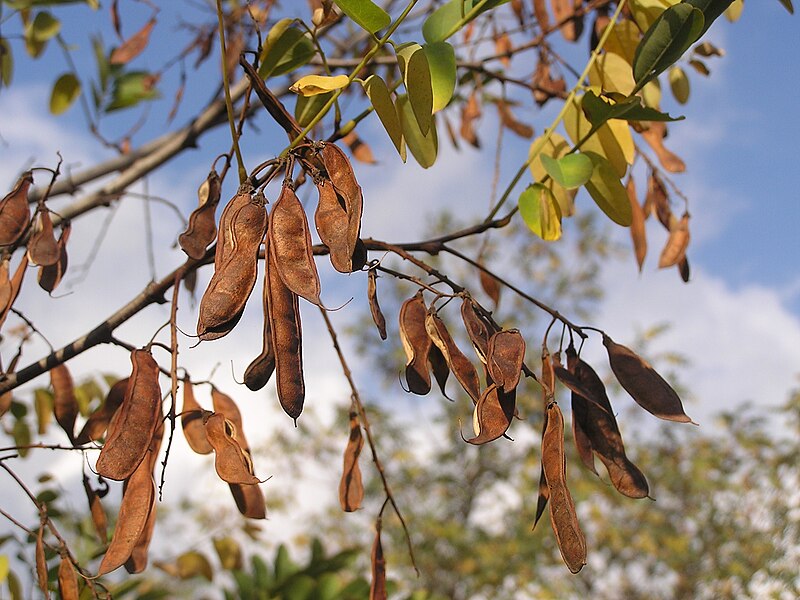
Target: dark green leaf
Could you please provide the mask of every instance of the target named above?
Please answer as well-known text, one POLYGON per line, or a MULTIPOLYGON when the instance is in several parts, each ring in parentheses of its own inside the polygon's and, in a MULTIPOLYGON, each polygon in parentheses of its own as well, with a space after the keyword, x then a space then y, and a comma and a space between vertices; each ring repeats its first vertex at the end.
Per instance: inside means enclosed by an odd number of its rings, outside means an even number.
POLYGON ((587 182, 592 174, 593 168, 593 164, 590 158, 582 154, 576 153, 567 155, 559 159, 553 158, 544 154, 541 155, 542 164, 546 171, 555 182, 568 189, 574 189, 579 187, 587 182))
POLYGON ((361 27, 370 33, 374 33, 389 26, 391 22, 391 18, 389 14, 370 0, 334 0, 335 4, 350 18, 361 27))
POLYGON ((593 127, 599 127, 609 119, 623 119, 629 121, 675 121, 684 120, 683 116, 675 117, 646 106, 642 106, 641 99, 637 96, 626 98, 618 102, 610 102, 598 96, 592 91, 588 91, 581 99, 581 107, 585 115, 593 127))
POLYGON ((267 37, 260 60, 261 64, 258 73, 264 79, 285 74, 309 62, 313 57, 316 51, 313 42, 306 32, 297 27, 293 19, 283 19, 274 25, 267 37))
POLYGON ((650 27, 637 47, 633 64, 633 73, 635 82, 639 88, 647 81, 657 76, 678 60, 683 54, 698 38, 703 27, 704 21, 703 12, 688 4, 682 3, 670 7, 663 12, 650 27))
POLYGON ((45 42, 58 34, 61 28, 61 22, 46 11, 42 11, 37 13, 32 23, 30 24, 32 40, 36 42, 45 42))
POLYGON ((60 76, 54 85, 51 95, 49 108, 51 113, 57 115, 66 111, 73 103, 77 99, 81 92, 81 83, 71 72, 60 76))
POLYGON ((711 25, 727 8, 734 0, 683 0, 684 3, 692 6, 702 11, 704 18, 704 24, 698 38, 705 34, 705 33, 711 25))

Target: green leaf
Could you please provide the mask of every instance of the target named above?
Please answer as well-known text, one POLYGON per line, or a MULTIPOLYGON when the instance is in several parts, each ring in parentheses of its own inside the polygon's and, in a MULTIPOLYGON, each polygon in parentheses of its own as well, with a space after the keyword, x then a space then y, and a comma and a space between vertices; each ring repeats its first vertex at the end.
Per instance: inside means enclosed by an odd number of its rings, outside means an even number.
POLYGON ((151 100, 160 97, 158 90, 154 86, 154 82, 153 77, 150 73, 142 71, 133 71, 117 76, 114 81, 111 100, 105 110, 109 112, 137 105, 140 101, 151 100))
MULTIPOLYGON (((31 444, 31 432, 27 422, 23 419, 17 419, 14 424, 11 432, 15 447, 16 446, 26 446, 31 444)), ((17 451, 20 457, 25 458, 29 452, 29 448, 21 448, 17 451)))
POLYGON ((607 121, 613 119, 621 119, 629 121, 675 121, 684 120, 683 116, 675 117, 646 106, 642 106, 641 99, 637 96, 626 98, 618 102, 612 102, 597 96, 593 91, 587 91, 581 99, 581 107, 584 114, 593 127, 598 127, 607 121))
POLYGON ((726 10, 733 0, 683 0, 684 3, 693 6, 702 11, 704 18, 704 24, 698 38, 704 35, 713 22, 726 10))
POLYGON ((286 547, 284 544, 280 544, 276 553, 274 568, 274 576, 277 583, 280 584, 287 580, 290 576, 299 570, 299 566, 292 560, 286 547))
POLYGON ((432 124, 426 136, 420 129, 407 96, 403 95, 397 98, 397 108, 402 126, 405 140, 413 156, 423 168, 428 168, 434 164, 438 153, 438 141, 435 123, 432 124))
POLYGON ((8 574, 8 585, 9 593, 11 600, 23 600, 23 589, 20 580, 14 572, 10 571, 8 574))
POLYGON ((406 160, 406 154, 405 145, 403 139, 403 130, 398 112, 391 98, 390 93, 386 84, 378 75, 370 75, 363 83, 364 89, 380 121, 390 138, 404 163, 406 160))
POLYGON ((437 112, 447 106, 451 99, 455 88, 457 73, 455 52, 452 46, 447 42, 442 41, 423 45, 430 72, 433 97, 433 112, 437 112))
POLYGON ((57 115, 66 111, 73 103, 77 99, 81 92, 81 83, 71 72, 60 76, 56 82, 52 90, 49 107, 52 114, 57 115))
POLYGON ((362 28, 371 33, 375 33, 380 30, 388 27, 391 22, 391 18, 389 14, 370 0, 334 0, 335 4, 351 19, 362 28))
POLYGON ((269 32, 260 59, 261 63, 258 73, 264 79, 285 74, 294 70, 308 63, 313 57, 316 51, 313 42, 307 33, 296 26, 295 20, 286 18, 277 22, 269 32))
MULTIPOLYGON (((541 181, 547 175, 542 162, 542 156, 546 155, 553 158, 560 158, 566 155, 570 151, 571 146, 566 139, 557 133, 552 133, 540 149, 543 136, 536 138, 532 143, 529 150, 530 171, 534 181, 541 181)), ((548 188, 556 199, 562 217, 570 217, 574 212, 574 197, 576 193, 574 190, 567 190, 550 179, 544 185, 548 188)))
POLYGON ((178 572, 178 576, 182 579, 188 579, 197 576, 201 576, 209 581, 213 581, 213 571, 211 565, 206 557, 198 551, 188 551, 179 556, 176 560, 176 564, 178 572))
POLYGON ((627 227, 632 224, 632 212, 629 199, 626 191, 615 171, 607 159, 600 155, 592 152, 583 153, 590 158, 594 166, 594 169, 590 180, 584 185, 595 202, 610 219, 619 225, 627 227))
POLYGON ((7 39, 0 37, 0 84, 7 86, 10 86, 13 76, 13 57, 10 44, 8 43, 7 39))
POLYGON ((45 434, 53 416, 53 397, 49 390, 42 388, 38 388, 34 390, 34 407, 37 418, 38 432, 41 436, 45 434))
POLYGON ((30 25, 31 31, 31 39, 36 42, 45 42, 57 35, 60 31, 61 27, 61 22, 46 11, 42 11, 37 13, 33 21, 30 25))
POLYGON ((310 96, 298 96, 295 107, 295 118, 301 127, 306 127, 316 116, 334 93, 332 92, 310 96))
POLYGON ((688 78, 686 74, 682 68, 675 66, 670 69, 669 76, 669 81, 672 93, 678 103, 684 104, 688 101, 690 92, 690 86, 688 78))
POLYGON ((794 10, 792 0, 778 0, 786 9, 790 14, 794 14, 794 10))
POLYGON ((455 33, 458 29, 453 30, 456 25, 460 24, 459 29, 480 14, 508 2, 510 0, 450 0, 431 14, 423 24, 422 31, 426 42, 431 43, 447 40, 450 34, 455 33), (480 5, 480 8, 469 18, 460 23, 461 19, 466 17, 474 7, 480 5))
POLYGON ((431 73, 425 51, 419 44, 412 42, 400 45, 395 49, 410 103, 419 128, 423 135, 427 135, 431 125, 431 119, 433 111, 433 91, 431 79, 431 73))
POLYGON ((682 3, 668 8, 661 14, 647 31, 637 48, 633 65, 633 76, 638 86, 660 74, 678 60, 683 54, 698 38, 704 23, 703 13, 689 4, 682 3))
POLYGON ((593 164, 591 159, 582 154, 577 153, 568 155, 558 159, 553 158, 544 154, 541 155, 541 161, 546 171, 555 182, 568 189, 574 189, 579 187, 587 182, 592 174, 593 170, 593 164))
POLYGON ((537 183, 531 185, 522 192, 518 200, 519 212, 527 226, 538 236, 546 241, 555 241, 561 237, 561 215, 559 207, 551 191, 544 185, 537 183))

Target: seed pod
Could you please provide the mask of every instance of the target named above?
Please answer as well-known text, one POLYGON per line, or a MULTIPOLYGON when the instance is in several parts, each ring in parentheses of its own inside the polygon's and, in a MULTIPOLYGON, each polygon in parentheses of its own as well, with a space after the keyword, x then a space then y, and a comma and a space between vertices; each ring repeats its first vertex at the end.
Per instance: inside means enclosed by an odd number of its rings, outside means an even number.
POLYGON ((677 265, 681 278, 684 283, 688 283, 690 279, 690 269, 688 260, 686 256, 684 255, 681 261, 677 265))
POLYGON ((240 513, 247 518, 254 519, 266 519, 266 508, 263 493, 258 485, 247 485, 228 483, 237 507, 240 513))
POLYGON ((450 369, 464 389, 476 404, 481 397, 479 380, 477 372, 472 364, 456 345, 446 328, 445 324, 431 306, 427 313, 425 321, 425 328, 431 340, 441 351, 450 369))
POLYGON ((689 224, 689 213, 684 213, 681 219, 674 224, 670 229, 669 237, 659 259, 659 268, 667 268, 678 264, 684 259, 686 250, 689 244, 690 239, 689 224))
POLYGON ((476 312, 474 303, 471 299, 465 297, 461 306, 461 314, 464 325, 471 342, 476 353, 481 362, 486 363, 486 357, 488 350, 488 344, 490 336, 492 332, 492 327, 476 312))
POLYGON ((208 441, 203 423, 203 418, 206 413, 196 400, 193 391, 193 386, 190 380, 187 378, 183 380, 183 406, 181 412, 181 424, 184 435, 191 449, 196 453, 203 455, 211 453, 213 449, 208 441))
POLYGON ((654 370, 652 366, 627 347, 615 343, 611 338, 604 334, 603 341, 608 353, 610 365, 616 377, 622 386, 640 406, 652 414, 662 419, 680 422, 693 422, 684 412, 681 401, 674 389, 654 370))
POLYGON ((208 439, 215 452, 215 469, 219 477, 229 483, 254 485, 260 481, 253 475, 252 463, 236 437, 237 433, 235 426, 220 413, 215 413, 205 419, 204 423, 208 439))
MULTIPOLYGON (((543 390, 542 398, 543 404, 542 449, 544 441, 544 434, 548 427, 548 406, 554 401, 554 390, 555 382, 554 367, 552 358, 546 346, 543 346, 542 353, 542 372, 539 382, 543 390)), ((533 528, 534 530, 544 512, 550 497, 550 492, 545 478, 543 458, 542 460, 538 488, 537 508, 533 528)))
MULTIPOLYGON (((352 257, 356 254, 357 246, 359 239, 363 206, 363 197, 361 188, 357 181, 349 160, 343 151, 333 143, 325 143, 321 150, 321 157, 327 173, 337 193, 343 200, 348 223, 345 236, 343 255, 352 257)), ((354 270, 361 267, 353 264, 350 268, 354 270)), ((357 264, 356 260, 351 261, 357 264)))
POLYGON ((54 391, 54 403, 53 407, 55 416, 59 425, 66 433, 71 443, 75 444, 74 429, 75 423, 78 412, 78 406, 75 396, 73 380, 65 364, 61 364, 51 369, 50 372, 51 383, 54 391))
POLYGON ((446 383, 449 377, 450 371, 444 356, 436 345, 431 343, 428 355, 428 364, 442 394, 446 398, 450 399, 446 392, 446 383))
POLYGON ((492 380, 499 385, 506 394, 512 392, 518 385, 525 353, 525 342, 518 330, 514 329, 496 332, 490 337, 488 346, 487 367, 492 380))
POLYGON ((315 182, 319 196, 318 204, 315 213, 315 225, 321 241, 328 247, 330 260, 335 269, 340 272, 349 273, 353 270, 352 258, 353 252, 348 246, 348 237, 349 219, 344 198, 339 195, 331 181, 323 178, 318 178, 315 182))
POLYGON ((28 248, 27 253, 31 264, 42 266, 50 266, 56 264, 60 257, 60 250, 57 242, 55 238, 53 225, 49 210, 41 203, 33 221, 30 238, 28 242, 28 248))
POLYGON ((500 302, 501 291, 500 284, 496 278, 490 275, 483 270, 479 270, 479 279, 482 288, 492 301, 496 310, 500 302))
POLYGON ((371 554, 371 575, 372 575, 369 600, 387 600, 386 577, 386 568, 381 539, 381 517, 379 516, 376 523, 376 535, 371 554))
POLYGON ((13 276, 10 281, 9 292, 2 295, 7 299, 5 304, 0 306, 0 328, 4 322, 20 291, 28 263, 27 254, 23 255, 17 268, 13 276))
POLYGON ((364 442, 357 412, 350 410, 350 433, 344 455, 343 471, 339 487, 339 500, 343 511, 352 512, 361 507, 364 494, 361 473, 358 461, 364 442))
POLYGON ((155 483, 153 479, 148 461, 141 461, 126 482, 124 489, 117 522, 112 539, 98 569, 98 577, 110 572, 121 566, 127 561, 146 526, 148 518, 155 496, 155 483))
POLYGON ((375 269, 368 270, 368 301, 372 317, 382 340, 387 340, 386 323, 385 318, 379 306, 377 295, 377 273, 375 269))
POLYGON ((270 253, 273 258, 276 269, 284 283, 292 292, 321 307, 319 277, 314 260, 310 233, 304 210, 291 185, 284 185, 278 199, 270 212, 268 232, 270 253))
POLYGON ((71 224, 68 220, 61 224, 61 233, 57 242, 59 254, 59 259, 52 265, 40 267, 38 274, 38 282, 40 287, 51 294, 59 284, 67 270, 68 264, 68 257, 66 248, 67 242, 71 232, 71 224))
POLYGON ((505 392, 495 383, 491 383, 483 393, 476 404, 474 412, 474 422, 476 426, 476 437, 466 440, 470 444, 481 445, 495 440, 502 436, 508 429, 513 419, 515 408, 516 391, 513 387, 510 392, 505 392))
POLYGON ((265 274, 269 292, 269 315, 272 347, 275 354, 276 386, 279 400, 284 411, 292 418, 296 420, 302 412, 304 402, 305 390, 303 375, 302 350, 302 333, 298 297, 284 283, 276 269, 273 255, 266 247, 265 274))
POLYGON ((58 584, 61 600, 79 600, 79 590, 77 576, 73 565, 69 557, 65 555, 61 557, 58 572, 58 584))
POLYGON ((28 192, 33 180, 32 171, 26 171, 20 176, 13 189, 0 202, 0 246, 5 246, 15 244, 26 230, 30 222, 30 211, 28 203, 28 192))
POLYGON ((648 215, 652 212, 655 213, 659 221, 665 229, 670 230, 670 225, 674 217, 669 202, 665 185, 655 171, 650 174, 648 181, 648 189, 644 207, 645 214, 648 215))
POLYGON ((235 430, 235 437, 243 449, 249 453, 249 445, 246 439, 243 426, 243 421, 240 410, 231 397, 221 392, 213 385, 211 393, 213 409, 215 413, 222 414, 226 419, 232 423, 235 430))
POLYGON ((133 350, 131 357, 133 367, 132 374, 121 407, 114 416, 118 426, 109 425, 109 434, 96 463, 97 472, 107 478, 121 480, 128 478, 142 461, 145 456, 159 421, 158 416, 160 411, 161 393, 158 379, 159 371, 157 364, 148 350, 133 350))
POLYGON ((122 403, 126 392, 129 379, 127 377, 116 381, 109 390, 102 406, 91 415, 86 422, 74 442, 75 446, 80 446, 92 441, 97 441, 102 438, 108 427, 112 418, 122 403))
POLYGON ((247 300, 255 284, 257 273, 258 251, 265 234, 267 219, 264 208, 265 198, 259 194, 251 198, 252 187, 243 184, 237 194, 226 206, 220 221, 215 258, 215 271, 201 300, 197 330, 200 340, 218 339, 231 331, 241 317, 247 300))
POLYGON ((427 311, 422 293, 421 290, 411 298, 405 301, 401 307, 399 315, 399 333, 407 359, 405 372, 407 385, 411 392, 418 395, 426 395, 431 389, 430 374, 427 363, 430 347, 432 342, 425 329, 425 322, 427 311))
POLYGON ((629 177, 626 187, 627 193, 631 207, 632 217, 632 221, 630 229, 633 246, 639 270, 641 272, 647 251, 647 244, 645 224, 646 215, 642 207, 639 203, 636 192, 634 177, 629 177))
POLYGON ((550 511, 551 523, 563 559, 572 573, 578 573, 586 562, 586 546, 585 539, 578 523, 574 503, 566 484, 566 463, 564 449, 564 429, 563 416, 557 403, 553 402, 547 408, 548 418, 542 441, 542 461, 544 474, 550 496, 550 511))
POLYGON ((221 182, 218 174, 213 168, 198 190, 199 205, 190 215, 187 230, 179 235, 178 241, 181 247, 190 258, 200 260, 204 256, 206 248, 212 243, 217 235, 217 230, 214 215, 221 196, 221 182))
POLYGON ((257 391, 263 388, 267 384, 275 369, 275 355, 273 349, 271 337, 271 330, 269 314, 269 288, 265 278, 262 294, 263 318, 262 353, 254 359, 247 368, 244 373, 243 378, 245 385, 252 391, 257 391))
POLYGON ((37 533, 35 548, 35 556, 37 579, 40 588, 45 597, 49 599, 50 596, 48 586, 48 577, 46 559, 44 549, 43 537, 44 533, 44 523, 41 523, 37 533))
MULTIPOLYGON (((92 488, 88 479, 84 474, 83 479, 83 486, 86 494, 92 520, 94 527, 100 541, 104 546, 107 542, 107 519, 106 514, 101 502, 101 495, 92 488)), ((107 483, 100 479, 101 482, 106 484, 106 492, 108 488, 107 483)))

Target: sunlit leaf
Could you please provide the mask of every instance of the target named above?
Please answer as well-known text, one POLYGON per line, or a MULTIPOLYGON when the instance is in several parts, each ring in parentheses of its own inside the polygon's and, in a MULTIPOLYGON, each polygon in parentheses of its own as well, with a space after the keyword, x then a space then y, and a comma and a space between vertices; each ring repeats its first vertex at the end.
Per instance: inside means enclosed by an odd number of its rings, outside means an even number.
POLYGON ((31 38, 37 42, 45 42, 54 37, 61 31, 61 22, 47 11, 38 12, 30 25, 31 29, 31 38))
POLYGON ((669 76, 669 81, 672 93, 676 100, 681 104, 685 104, 688 100, 690 92, 690 86, 688 78, 682 68, 675 66, 670 69, 669 76))
POLYGON ((291 91, 303 96, 312 96, 322 94, 343 88, 348 85, 349 81, 347 75, 326 76, 311 74, 302 77, 289 87, 291 91))
POLYGON ((135 71, 122 74, 114 80, 111 100, 105 110, 109 112, 137 105, 140 101, 151 100, 160 97, 159 91, 155 88, 156 79, 150 73, 142 71, 135 71))
POLYGON ((50 104, 50 112, 56 115, 63 113, 71 106, 81 93, 81 85, 79 80, 71 72, 60 76, 54 85, 51 93, 50 104))
POLYGON ((420 130, 426 136, 431 126, 431 118, 433 110, 433 92, 431 80, 431 73, 428 63, 426 54, 422 47, 418 44, 412 42, 398 46, 396 50, 399 64, 403 77, 409 101, 420 130))
POLYGON ((0 585, 4 584, 9 574, 9 557, 5 553, 0 556, 0 585))
POLYGON ((621 226, 630 226, 632 222, 632 213, 629 199, 626 191, 615 171, 607 159, 600 155, 592 152, 585 152, 595 166, 592 176, 585 186, 593 200, 610 219, 621 226))
POLYGON ((704 22, 703 12, 689 5, 683 3, 671 7, 664 11, 647 31, 637 49, 633 64, 633 72, 635 83, 640 84, 658 75, 669 67, 680 58, 683 54, 698 38, 702 30, 704 22))
POLYGON ((451 99, 455 88, 457 74, 455 53, 453 48, 449 43, 443 41, 423 45, 423 49, 427 58, 430 74, 433 97, 432 110, 436 112, 447 106, 451 99))
POLYGON ((731 4, 734 0, 683 0, 684 3, 693 6, 702 11, 704 19, 704 25, 698 37, 702 37, 711 25, 731 4))
POLYGON ((389 26, 391 19, 390 15, 384 10, 370 0, 334 0, 335 4, 350 18, 361 27, 370 33, 374 33, 389 26))
POLYGON ((599 87, 605 92, 616 92, 627 96, 633 91, 635 84, 631 72, 631 67, 630 63, 620 56, 614 53, 606 53, 599 56, 589 73, 589 80, 591 85, 599 87))
POLYGON ((209 581, 213 581, 213 570, 207 558, 199 552, 195 551, 188 551, 181 555, 176 560, 178 575, 181 579, 188 579, 197 576, 201 576, 209 581))
POLYGON ((390 93, 386 84, 378 75, 371 75, 363 82, 363 86, 366 93, 378 116, 380 121, 402 159, 405 163, 406 157, 405 145, 403 139, 403 130, 398 112, 391 98, 390 93))
MULTIPOLYGON (((564 157, 570 150, 570 144, 561 135, 554 133, 548 139, 537 156, 530 162, 530 171, 534 181, 540 181, 545 177, 546 172, 542 163, 541 156, 546 155, 555 158, 564 157)), ((549 189, 557 201, 562 217, 570 217, 574 212, 574 198, 576 191, 568 190, 549 179, 544 185, 549 189)), ((529 153, 535 152, 542 138, 538 137, 531 143, 529 153)))
POLYGON ((546 241, 555 241, 561 237, 561 214, 557 202, 550 189, 539 183, 530 186, 523 191, 518 200, 520 215, 528 227, 538 236, 546 241))
MULTIPOLYGON (((472 8, 480 2, 480 0, 449 0, 430 15, 423 24, 422 31, 426 42, 431 43, 446 40, 450 34, 455 33, 454 27, 458 24, 462 26, 469 22, 465 18, 472 8)), ((482 13, 492 9, 509 1, 510 0, 489 0, 471 17, 473 18, 482 13)))
POLYGON ((420 129, 407 96, 403 95, 397 98, 397 108, 402 125, 404 136, 412 155, 423 168, 428 168, 435 163, 438 150, 438 141, 435 123, 432 123, 426 136, 420 129))
POLYGON ((261 63, 258 73, 264 79, 285 74, 308 63, 314 55, 316 50, 310 36, 304 31, 295 25, 295 20, 286 18, 277 22, 270 31, 267 36, 260 59, 261 63))
POLYGON ((541 156, 542 163, 546 171, 554 181, 568 189, 574 189, 579 187, 587 182, 592 174, 593 166, 591 159, 582 154, 577 153, 564 156, 563 158, 555 159, 546 155, 541 156))
POLYGON ((625 121, 615 120, 610 120, 600 127, 587 139, 583 141, 593 128, 581 109, 582 98, 568 103, 564 118, 564 126, 571 140, 576 144, 582 141, 581 151, 593 151, 608 159, 619 177, 623 177, 627 169, 628 164, 632 164, 635 151, 633 140, 629 125, 625 121))
POLYGON ((731 22, 736 22, 740 18, 744 8, 744 4, 743 0, 734 0, 731 4, 725 11, 725 15, 727 19, 731 22))

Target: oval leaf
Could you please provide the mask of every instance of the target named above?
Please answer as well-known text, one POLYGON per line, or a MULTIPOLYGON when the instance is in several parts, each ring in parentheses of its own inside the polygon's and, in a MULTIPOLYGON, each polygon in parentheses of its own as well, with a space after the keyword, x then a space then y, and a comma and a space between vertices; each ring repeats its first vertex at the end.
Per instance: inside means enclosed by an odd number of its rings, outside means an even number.
POLYGON ((81 90, 81 85, 78 79, 72 73, 68 73, 60 76, 54 85, 51 95, 49 108, 51 113, 57 115, 63 113, 70 107, 80 94, 81 90))
POLYGON ((434 164, 438 151, 438 139, 435 124, 432 124, 427 134, 422 134, 407 96, 403 95, 397 99, 397 107, 405 138, 412 155, 423 168, 428 168, 434 164))
POLYGON ((387 86, 383 79, 376 75, 370 75, 363 83, 364 89, 378 117, 404 163, 406 159, 405 145, 403 139, 403 130, 398 112, 392 100, 387 86))
POLYGON ((620 225, 626 227, 630 226, 632 222, 632 213, 629 199, 626 191, 608 160, 593 152, 583 153, 590 158, 594 165, 594 170, 590 180, 584 185, 595 202, 611 220, 620 225))
POLYGON ((677 61, 690 46, 699 38, 704 26, 704 19, 703 12, 687 3, 681 3, 666 9, 655 21, 645 34, 636 51, 633 64, 633 73, 638 88, 645 82, 657 76, 677 61))
POLYGON ((351 19, 362 28, 371 33, 375 33, 380 30, 388 27, 391 22, 391 18, 389 14, 370 0, 334 0, 335 4, 351 19))
POLYGON ((547 241, 555 241, 561 237, 561 214, 557 203, 550 189, 538 183, 530 186, 520 194, 518 202, 520 214, 527 225, 536 235, 547 241))
POLYGON ((420 45, 415 43, 410 43, 397 47, 397 56, 414 116, 423 135, 427 135, 431 125, 431 118, 433 111, 433 91, 431 79, 431 73, 426 54, 420 45))
POLYGON ((583 154, 576 153, 568 155, 558 159, 553 158, 544 154, 541 155, 542 163, 546 171, 554 181, 568 189, 574 189, 579 187, 587 182, 591 176, 594 168, 591 159, 583 154))
POLYGON ((455 87, 457 74, 455 52, 452 46, 444 41, 428 44, 424 44, 423 49, 427 58, 430 73, 433 96, 433 113, 443 109, 451 100, 455 87))

